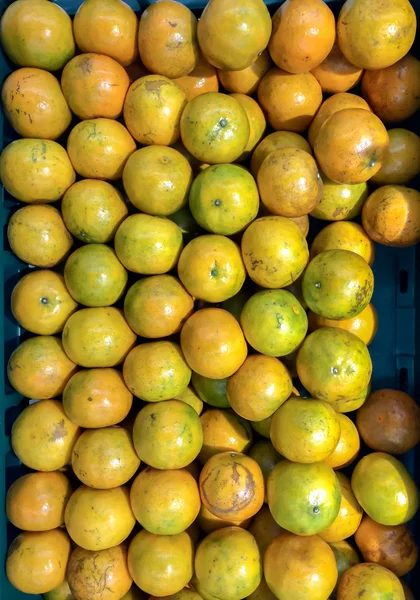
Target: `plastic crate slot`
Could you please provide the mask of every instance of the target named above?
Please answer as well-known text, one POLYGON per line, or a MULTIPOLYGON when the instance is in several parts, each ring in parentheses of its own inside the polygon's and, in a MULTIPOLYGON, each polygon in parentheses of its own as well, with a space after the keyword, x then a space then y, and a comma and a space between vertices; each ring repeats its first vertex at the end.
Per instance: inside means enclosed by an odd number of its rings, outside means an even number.
POLYGON ((402 269, 401 271, 400 269, 400 275, 399 279, 400 283, 400 293, 405 294, 407 293, 408 289, 408 272, 406 269, 402 269))

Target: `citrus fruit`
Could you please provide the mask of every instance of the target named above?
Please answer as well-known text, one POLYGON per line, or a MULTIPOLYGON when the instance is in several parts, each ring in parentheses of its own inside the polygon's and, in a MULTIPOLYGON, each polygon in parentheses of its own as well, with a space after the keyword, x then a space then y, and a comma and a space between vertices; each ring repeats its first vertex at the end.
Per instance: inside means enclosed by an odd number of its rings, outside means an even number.
POLYGON ((323 228, 317 235, 313 241, 310 254, 312 258, 323 252, 330 250, 348 250, 361 256, 370 266, 373 264, 375 255, 375 248, 372 241, 361 226, 356 223, 345 221, 338 221, 323 228))
POLYGON ((357 501, 352 491, 349 478, 341 472, 337 472, 336 475, 340 484, 342 493, 339 513, 331 525, 318 534, 325 542, 336 542, 341 541, 354 535, 358 528, 362 519, 363 514, 363 510, 357 501))
POLYGON ((282 533, 285 531, 275 521, 267 505, 264 505, 253 519, 249 531, 254 537, 260 551, 261 558, 263 558, 270 543, 282 533))
POLYGON ((377 564, 371 563, 362 563, 354 566, 347 570, 342 576, 338 588, 337 600, 352 600, 355 598, 360 597, 360 593, 373 600, 379 600, 387 595, 394 600, 404 600, 404 592, 401 584, 397 577, 389 570, 377 564))
POLYGON ((333 452, 328 457, 324 459, 326 463, 330 465, 334 469, 341 469, 352 463, 356 458, 360 449, 360 439, 358 431, 352 420, 344 414, 338 413, 336 414, 340 427, 340 435, 339 440, 333 452))
POLYGON ((227 395, 227 378, 219 379, 204 377, 193 371, 191 382, 194 389, 203 402, 215 407, 226 408, 230 408, 230 404, 227 395))
POLYGON ((203 432, 203 445, 198 456, 199 461, 204 464, 214 455, 222 452, 231 451, 241 453, 247 453, 252 443, 253 438, 252 429, 248 422, 229 410, 217 409, 207 409, 200 418, 203 432))
POLYGON ((256 147, 252 155, 251 160, 250 167, 252 175, 256 178, 259 170, 263 162, 268 155, 277 150, 283 148, 296 148, 312 154, 312 150, 306 139, 297 133, 290 131, 276 131, 263 138, 263 139, 256 147))
POLYGON ((369 396, 371 388, 370 382, 367 387, 354 397, 341 400, 335 400, 334 405, 335 410, 339 413, 346 413, 354 411, 361 407, 369 396))
MULTIPOLYGON (((249 452, 249 456, 257 462, 262 471, 265 483, 265 496, 264 501, 267 502, 267 495, 266 490, 268 477, 274 467, 282 458, 282 457, 275 449, 271 442, 263 439, 253 444, 249 452)), ((253 525, 255 520, 254 518, 253 525)))
POLYGON ((405 184, 418 175, 420 171, 420 137, 413 132, 402 128, 395 128, 388 131, 390 143, 384 159, 383 165, 376 175, 373 176, 372 182, 380 185, 393 184, 405 184))
POLYGON ((265 74, 272 66, 272 62, 268 51, 266 48, 249 66, 244 69, 238 70, 227 70, 219 69, 217 73, 222 86, 229 92, 234 93, 245 94, 250 96, 254 95, 262 78, 265 74))
POLYGON ((247 597, 251 600, 275 600, 276 596, 272 593, 268 586, 264 577, 262 577, 260 584, 254 592, 247 597))
POLYGON ((328 56, 319 64, 310 71, 316 78, 320 84, 323 92, 335 94, 337 93, 346 92, 355 86, 360 80, 362 76, 363 70, 349 62, 342 53, 337 42, 335 42, 328 56))
POLYGON ((330 598, 337 598, 337 591, 340 580, 343 574, 351 567, 361 562, 358 552, 354 549, 352 545, 346 541, 339 542, 328 543, 333 552, 335 557, 338 574, 337 584, 330 598))
POLYGON ((202 234, 203 232, 193 217, 189 208, 188 205, 182 208, 174 213, 168 216, 168 220, 169 219, 178 225, 182 232, 185 243, 187 243, 197 236, 202 234))
POLYGON ((52 590, 42 595, 45 600, 74 600, 74 597, 71 592, 68 582, 65 579, 63 582, 52 590))
POLYGON ((244 162, 248 157, 263 136, 266 126, 266 120, 263 111, 254 99, 245 94, 233 93, 230 95, 237 100, 241 104, 245 111, 248 118, 250 129, 250 133, 248 141, 243 153, 238 159, 239 162, 244 162))
POLYGON ((231 298, 221 303, 221 308, 231 313, 236 319, 239 323, 241 313, 244 306, 247 300, 251 297, 252 293, 250 289, 246 285, 241 288, 241 290, 231 298))
POLYGON ((264 438, 270 438, 270 430, 272 418, 272 415, 261 421, 251 421, 251 425, 254 430, 255 431, 264 438))
POLYGON ((354 334, 362 340, 368 346, 373 340, 377 332, 378 324, 378 319, 376 311, 373 305, 371 303, 366 306, 360 314, 349 319, 339 320, 327 319, 316 314, 311 311, 308 314, 309 330, 313 331, 321 327, 334 327, 346 330, 354 334))
POLYGON ((209 92, 219 92, 219 82, 216 69, 206 61, 202 55, 200 55, 193 70, 188 74, 178 78, 175 78, 175 82, 184 90, 188 101, 199 95, 209 92))
POLYGON ((323 189, 320 203, 310 212, 311 216, 321 220, 335 221, 348 220, 352 219, 360 214, 363 205, 368 195, 368 190, 367 183, 363 182, 358 184, 339 184, 329 179, 321 173, 321 177, 323 182, 323 189))
POLYGON ((193 408, 198 415, 201 415, 204 405, 203 401, 200 398, 192 387, 188 385, 188 387, 184 389, 181 393, 177 394, 173 399, 178 400, 187 404, 193 408))
POLYGON ((222 519, 214 515, 201 503, 199 514, 196 521, 201 531, 207 534, 222 528, 234 526, 243 527, 245 530, 249 524, 251 519, 247 519, 236 521, 233 519, 222 519))

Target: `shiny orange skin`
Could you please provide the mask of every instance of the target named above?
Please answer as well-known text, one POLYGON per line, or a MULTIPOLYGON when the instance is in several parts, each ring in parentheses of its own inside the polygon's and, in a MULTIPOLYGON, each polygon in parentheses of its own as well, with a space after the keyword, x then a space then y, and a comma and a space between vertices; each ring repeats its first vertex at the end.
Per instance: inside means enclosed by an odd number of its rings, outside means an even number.
POLYGON ((194 389, 203 402, 215 407, 222 408, 230 408, 226 390, 227 384, 227 378, 215 379, 204 377, 193 371, 191 382, 194 389))
POLYGON ((201 416, 200 419, 203 431, 203 445, 198 456, 200 463, 204 465, 212 456, 221 452, 233 451, 239 453, 247 453, 252 443, 253 439, 252 429, 248 422, 230 410, 214 408, 206 410, 201 416))
POLYGON ((351 488, 350 479, 341 472, 337 472, 336 475, 340 484, 341 490, 341 501, 339 513, 331 525, 318 534, 325 542, 339 542, 352 536, 357 530, 361 522, 363 515, 363 510, 357 501, 351 488))
POLYGON ((97 551, 86 550, 80 547, 76 547, 71 554, 68 565, 67 576, 70 588, 76 598, 80 600, 110 600, 117 597, 122 598, 132 585, 132 579, 129 573, 127 563, 127 549, 123 544, 108 549, 97 551))
POLYGON ((188 533, 184 532, 170 536, 153 534, 143 529, 133 539, 130 544, 128 554, 128 568, 135 583, 145 592, 149 595, 154 595, 159 597, 174 594, 181 591, 189 582, 193 574, 193 543, 188 533))
POLYGON ((400 577, 404 576, 415 567, 418 557, 418 548, 409 530, 406 525, 392 526, 381 525, 365 515, 358 529, 355 534, 355 541, 366 562, 372 562, 377 563, 389 569, 396 575, 400 577))
POLYGON ((314 145, 314 152, 320 167, 327 177, 338 183, 361 183, 371 178, 382 166, 389 144, 389 137, 385 127, 376 115, 367 110, 354 108, 347 108, 332 114, 322 126, 316 138, 314 145), (359 150, 363 139, 363 151, 359 150))
POLYGON ((197 29, 198 39, 201 51, 208 62, 219 69, 228 70, 242 70, 250 66, 267 46, 270 36, 272 27, 270 15, 267 8, 261 0, 245 0, 241 2, 234 0, 212 0, 202 12, 197 29))
POLYGON ((14 317, 23 328, 33 333, 41 335, 50 335, 58 333, 62 330, 69 316, 76 310, 78 305, 70 295, 65 285, 63 276, 50 270, 37 270, 29 273, 20 279, 13 289, 11 299, 11 308, 14 317))
POLYGON ((181 331, 181 347, 187 362, 192 369, 200 375, 214 379, 223 379, 232 375, 236 372, 246 359, 247 353, 247 347, 245 339, 239 324, 235 318, 225 310, 216 308, 206 308, 196 312, 188 318, 181 331))
POLYGON ((357 316, 349 319, 339 320, 327 319, 316 314, 311 311, 308 312, 309 332, 314 331, 322 327, 334 327, 346 330, 354 334, 362 340, 367 346, 371 343, 376 335, 378 327, 378 318, 376 310, 373 304, 369 303, 357 316))
POLYGON ((6 515, 10 522, 17 528, 28 531, 44 531, 61 527, 64 523, 64 512, 66 504, 72 492, 72 488, 68 479, 62 472, 36 472, 25 475, 16 480, 7 491, 6 500, 6 515))
POLYGON ((337 412, 341 414, 344 413, 348 413, 358 409, 363 405, 370 393, 371 387, 371 383, 365 388, 354 398, 335 401, 334 407, 337 412))
POLYGON ((360 439, 358 431, 352 420, 344 414, 337 413, 337 417, 340 425, 340 437, 335 449, 324 461, 334 469, 341 469, 349 465, 357 458, 360 448, 360 439))
POLYGON ((276 131, 266 136, 256 147, 252 155, 250 167, 252 175, 256 178, 259 170, 265 158, 271 153, 281 148, 298 148, 312 154, 312 148, 302 136, 296 133, 288 131, 276 131))
POLYGON ((129 327, 125 320, 121 311, 113 307, 84 308, 73 314, 67 321, 62 334, 63 344, 66 354, 82 367, 90 368, 95 367, 112 367, 121 364, 135 342, 136 336, 129 327))
POLYGON ((323 92, 335 94, 342 92, 346 92, 355 86, 360 80, 364 70, 355 66, 347 60, 341 51, 336 41, 328 55, 319 65, 310 70, 320 84, 323 92))
MULTIPOLYGON (((204 403, 201 399, 196 393, 192 386, 188 386, 179 394, 174 397, 174 400, 178 400, 187 404, 194 409, 197 414, 201 415, 204 407, 204 403)), ((198 470, 196 475, 198 479, 198 470)))
POLYGON ((337 600, 352 600, 359 597, 361 593, 371 600, 379 600, 387 595, 394 600, 404 600, 405 596, 403 588, 398 578, 389 570, 375 563, 360 563, 350 568, 343 574, 338 587, 337 600))
POLYGON ((273 30, 268 47, 272 59, 278 67, 290 73, 306 73, 321 63, 327 56, 331 50, 335 40, 335 20, 334 15, 328 5, 321 0, 286 0, 273 15, 273 30))
POLYGON ((360 225, 349 221, 338 221, 326 226, 317 235, 313 241, 310 253, 312 259, 322 252, 330 250, 347 250, 360 255, 371 267, 375 257, 375 247, 372 241, 360 225))
POLYGON ((395 185, 386 185, 375 190, 367 199, 362 210, 362 223, 367 233, 372 240, 387 246, 398 247, 412 246, 420 241, 420 192, 414 189, 395 185))
POLYGON ((236 520, 242 520, 254 516, 262 507, 264 500, 264 480, 261 469, 256 461, 243 454, 229 451, 213 455, 205 464, 200 474, 199 483, 201 498, 204 505, 209 511, 220 518, 228 518, 236 520))
POLYGON ((321 173, 323 184, 323 191, 321 201, 315 209, 311 212, 311 216, 321 220, 335 221, 350 220, 359 215, 363 205, 369 194, 367 183, 363 182, 358 184, 341 184, 334 182, 321 173))
POLYGON ((406 129, 396 128, 388 131, 390 142, 382 167, 377 174, 372 177, 371 181, 376 184, 384 185, 389 184, 406 184, 420 173, 420 137, 413 132, 406 129))
POLYGON ((211 65, 200 55, 193 70, 186 75, 175 78, 174 80, 185 92, 187 100, 189 101, 199 95, 209 92, 219 92, 219 82, 217 70, 213 65, 211 65))
POLYGON ((71 130, 67 143, 67 150, 74 168, 79 175, 84 178, 115 180, 121 178, 124 167, 129 157, 136 149, 136 144, 129 132, 122 124, 112 119, 104 118, 97 118, 83 121, 79 123, 71 130))
POLYGON ((319 108, 322 102, 322 91, 318 82, 311 73, 291 74, 276 67, 269 70, 260 82, 258 89, 258 100, 266 115, 268 121, 275 131, 284 130, 300 133, 307 129, 319 108))
POLYGON ((116 60, 125 67, 133 63, 138 55, 137 35, 138 29, 138 19, 133 10, 122 0, 87 0, 80 5, 73 22, 74 34, 77 45, 82 52, 89 52, 108 55, 116 60))
POLYGON ((63 392, 63 408, 71 421, 84 428, 97 428, 110 426, 121 422, 128 414, 132 406, 133 396, 125 385, 122 375, 118 370, 108 368, 100 369, 86 369, 78 372, 69 379, 63 392))
POLYGON ((337 580, 337 569, 334 554, 327 544, 318 536, 301 537, 287 532, 283 532, 275 538, 269 546, 264 557, 264 573, 268 586, 275 595, 278 600, 298 600, 306 598, 313 600, 325 600, 333 590, 337 580))
POLYGON ((278 525, 271 514, 268 506, 264 505, 252 520, 252 524, 249 528, 249 532, 254 536, 260 551, 261 558, 263 558, 267 549, 271 542, 285 531, 285 530, 278 525))
POLYGON ((250 129, 249 139, 242 155, 238 158, 238 162, 244 162, 263 137, 266 127, 266 120, 263 111, 254 99, 245 94, 235 93, 231 93, 231 97, 235 98, 241 105, 245 111, 248 118, 250 129))
POLYGON ((256 59, 253 63, 244 69, 240 70, 218 70, 218 77, 223 87, 230 93, 238 93, 253 96, 257 90, 259 84, 262 78, 273 65, 269 53, 266 48, 256 59))
POLYGON ((4 82, 2 89, 2 102, 5 113, 15 131, 22 137, 51 139, 55 140, 63 134, 71 122, 71 113, 57 79, 47 71, 31 68, 22 68, 11 73, 4 82))
POLYGON ((23 532, 15 538, 8 550, 6 561, 6 574, 11 584, 25 594, 43 594, 53 589, 62 583, 65 578, 67 565, 71 550, 70 540, 67 534, 60 529, 54 529, 50 531, 36 532, 23 532))
POLYGON ((90 53, 78 55, 68 62, 62 72, 61 83, 63 93, 72 111, 81 119, 93 119, 99 117, 114 119, 118 118, 122 112, 125 96, 129 86, 129 77, 124 68, 115 60, 106 55, 90 53))
POLYGON ((53 71, 60 70, 75 53, 75 42, 73 35, 71 19, 63 9, 55 4, 44 0, 19 0, 8 6, 2 17, 0 27, 0 34, 2 45, 6 53, 13 62, 23 67, 35 67, 53 71))
POLYGON ((188 75, 196 66, 200 53, 197 40, 197 19, 190 9, 182 4, 171 0, 161 0, 160 2, 149 5, 140 16, 138 39, 139 50, 141 61, 149 72, 157 73, 172 79, 188 75))
POLYGON ((175 82, 161 75, 147 75, 135 81, 130 86, 125 99, 123 112, 125 124, 133 137, 143 145, 150 145, 157 144, 167 146, 174 144, 180 137, 180 119, 187 102, 186 94, 182 88, 175 82))
POLYGON ((334 590, 330 597, 333 599, 337 598, 337 591, 339 583, 343 573, 353 566, 361 562, 358 552, 354 549, 352 545, 346 541, 337 542, 328 544, 333 551, 335 557, 338 573, 338 579, 334 590))
POLYGON ((257 179, 261 200, 268 210, 273 214, 286 217, 301 217, 313 211, 321 200, 323 184, 315 161, 309 153, 297 148, 282 148, 271 153, 265 158, 258 171, 257 179))
POLYGON ((231 519, 222 519, 213 515, 202 503, 196 521, 201 531, 205 533, 205 534, 209 534, 218 529, 226 527, 237 526, 246 529, 252 519, 248 519, 236 521, 231 519))
POLYGON ((420 60, 409 54, 395 64, 384 69, 376 71, 366 71, 362 80, 362 93, 371 106, 374 113, 385 122, 401 122, 414 114, 420 109, 420 60))
POLYGON ((356 422, 360 435, 368 446, 374 450, 398 455, 406 453, 420 442, 420 408, 411 396, 402 391, 389 389, 382 389, 372 393, 364 404, 357 412, 356 422))

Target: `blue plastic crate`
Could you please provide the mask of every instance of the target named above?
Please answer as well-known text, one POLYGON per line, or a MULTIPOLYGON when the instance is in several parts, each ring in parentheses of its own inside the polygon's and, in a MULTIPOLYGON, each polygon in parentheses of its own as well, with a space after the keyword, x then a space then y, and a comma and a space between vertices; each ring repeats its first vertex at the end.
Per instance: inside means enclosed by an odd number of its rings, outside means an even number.
MULTIPOLYGON (((374 341, 369 347, 374 367, 372 381, 373 389, 388 388, 400 389, 414 396, 420 403, 420 246, 404 249, 389 248, 376 244, 376 257, 373 269, 375 277, 375 289, 373 301, 378 313, 379 331, 374 341)), ((2 262, 0 270, 0 312, 0 334, 5 342, 0 347, 0 362, 4 367, 0 375, 0 388, 3 397, 0 409, 0 498, 3 507, 6 490, 16 478, 30 471, 21 465, 10 446, 10 433, 13 422, 27 402, 8 384, 6 372, 7 360, 25 333, 17 324, 11 313, 10 300, 12 289, 21 276, 29 270, 28 266, 17 259, 9 250, 6 235, 7 224, 11 214, 18 206, 15 200, 0 186, 1 201, 0 216, 3 234, 2 239, 2 262)), ((7 548, 18 532, 7 520, 3 512, 2 523, 0 527, 0 554, 2 562, 0 573, 0 600, 19 600, 42 597, 21 593, 8 583, 3 567, 7 548)), ((420 447, 401 458, 420 486, 420 447)), ((4 148, 8 143, 17 137, 0 110, 0 149, 4 148)), ((17 67, 11 64, 0 48, 0 83, 17 67)), ((58 0, 55 2, 73 16, 83 0, 58 0)), ((138 13, 154 0, 124 0, 138 13)), ((420 598, 420 576, 413 571, 410 582, 416 598, 420 598)), ((205 6, 205 0, 184 0, 184 4, 197 12, 205 6)), ((420 546, 420 514, 409 524, 420 546)), ((420 133, 420 115, 401 125, 420 133)), ((420 58, 420 33, 412 52, 420 58)), ((279 5, 279 0, 265 0, 271 11, 279 5)), ((342 2, 326 0, 337 13, 342 2)), ((0 15, 10 3, 10 0, 0 0, 0 15)), ((416 12, 420 16, 420 0, 411 0, 416 12)), ((418 180, 414 186, 420 189, 418 180)))

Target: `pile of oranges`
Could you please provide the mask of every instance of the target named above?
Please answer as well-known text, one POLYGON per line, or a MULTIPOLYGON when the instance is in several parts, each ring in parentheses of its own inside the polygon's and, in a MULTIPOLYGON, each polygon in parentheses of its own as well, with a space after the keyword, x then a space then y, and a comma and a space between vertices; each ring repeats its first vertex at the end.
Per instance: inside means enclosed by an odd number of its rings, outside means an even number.
POLYGON ((420 242, 420 193, 409 184, 420 172, 420 138, 407 128, 386 128, 407 120, 420 109, 420 63, 410 52, 416 33, 416 15, 408 0, 347 0, 336 16, 323 0, 287 0, 271 15, 262 0, 210 0, 198 19, 187 7, 173 0, 158 0, 138 16, 121 0, 84 0, 73 19, 49 0, 16 0, 5 10, 0 27, 2 47, 16 68, 2 84, 4 114, 19 137, 0 153, 0 177, 5 190, 21 204, 9 219, 7 234, 11 251, 29 267, 12 292, 11 309, 18 324, 30 334, 9 357, 9 383, 29 402, 12 425, 11 447, 28 471, 7 490, 6 509, 8 520, 21 531, 10 546, 6 562, 7 577, 20 591, 53 600, 127 600, 163 597, 173 600, 383 600, 407 600, 414 597, 402 578, 416 565, 418 548, 406 524, 415 514, 420 501, 414 480, 398 457, 420 442, 420 408, 409 394, 396 390, 371 390, 372 363, 368 348, 380 325, 373 304, 375 243, 401 248, 420 242))

